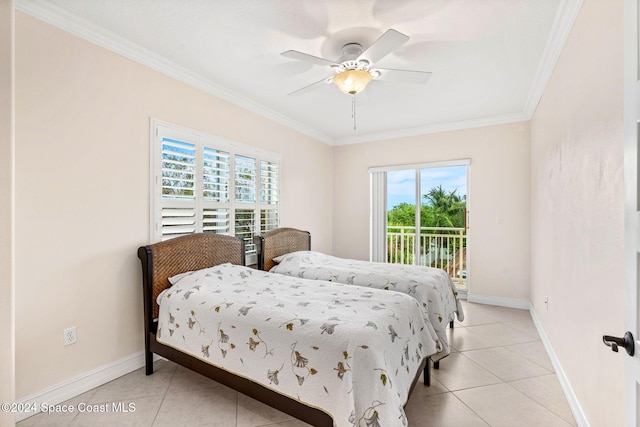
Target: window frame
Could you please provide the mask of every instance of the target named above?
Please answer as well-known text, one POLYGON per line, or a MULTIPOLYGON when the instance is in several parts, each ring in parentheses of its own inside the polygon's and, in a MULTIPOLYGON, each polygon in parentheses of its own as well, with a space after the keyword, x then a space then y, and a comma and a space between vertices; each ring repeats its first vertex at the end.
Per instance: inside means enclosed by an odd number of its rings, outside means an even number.
MULTIPOLYGON (((279 154, 219 137, 171 123, 152 118, 150 118, 150 241, 156 242, 191 233, 203 232, 205 213, 218 209, 228 209, 227 230, 219 233, 236 236, 236 212, 253 210, 252 225, 252 237, 265 231, 261 219, 265 211, 269 211, 270 224, 273 228, 279 226, 280 218, 281 158, 279 154), (193 144, 196 153, 194 162, 195 172, 194 199, 165 199, 162 194, 163 182, 162 168, 163 162, 163 142, 165 137, 189 144, 193 144), (204 154, 205 148, 217 150, 228 153, 228 187, 226 193, 229 198, 225 201, 216 201, 206 200, 203 193, 204 171, 204 154), (193 209, 195 218, 192 232, 177 233, 173 235, 164 234, 162 208, 175 205, 193 209), (255 163, 254 178, 255 187, 253 193, 254 201, 240 201, 236 199, 236 156, 253 159, 255 163), (262 162, 268 162, 271 168, 275 168, 276 177, 270 176, 267 201, 263 200, 263 192, 267 190, 262 185, 262 162)), ((258 258, 251 238, 245 239, 247 251, 247 265, 255 264, 258 258)))

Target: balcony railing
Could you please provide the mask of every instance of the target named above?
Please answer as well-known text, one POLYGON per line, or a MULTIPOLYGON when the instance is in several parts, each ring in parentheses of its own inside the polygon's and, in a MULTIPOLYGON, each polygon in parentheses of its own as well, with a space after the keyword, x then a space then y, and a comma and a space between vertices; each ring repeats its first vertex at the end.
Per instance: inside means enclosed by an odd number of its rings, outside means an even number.
POLYGON ((421 227, 419 234, 419 248, 418 253, 414 254, 416 246, 416 228, 409 226, 387 226, 387 263, 415 264, 443 269, 448 273, 458 288, 466 288, 467 271, 466 266, 466 251, 467 241, 465 228, 427 227, 421 227))

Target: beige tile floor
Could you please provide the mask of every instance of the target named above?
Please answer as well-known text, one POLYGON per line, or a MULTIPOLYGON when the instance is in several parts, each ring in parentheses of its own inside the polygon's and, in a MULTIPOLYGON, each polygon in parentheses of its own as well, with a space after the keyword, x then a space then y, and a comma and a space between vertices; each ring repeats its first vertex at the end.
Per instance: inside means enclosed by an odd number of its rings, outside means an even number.
MULTIPOLYGON (((528 311, 474 304, 464 301, 465 320, 448 331, 453 354, 442 360, 440 370, 433 370, 432 387, 417 385, 406 407, 406 411, 410 426, 466 427, 479 426, 571 426, 576 424, 528 311)), ((98 404, 116 402, 135 405, 135 412, 105 413, 39 414, 18 423, 18 427, 38 426, 148 426, 299 427, 308 425, 171 362, 157 361, 154 375, 147 377, 140 369, 70 400, 69 404, 98 404)))

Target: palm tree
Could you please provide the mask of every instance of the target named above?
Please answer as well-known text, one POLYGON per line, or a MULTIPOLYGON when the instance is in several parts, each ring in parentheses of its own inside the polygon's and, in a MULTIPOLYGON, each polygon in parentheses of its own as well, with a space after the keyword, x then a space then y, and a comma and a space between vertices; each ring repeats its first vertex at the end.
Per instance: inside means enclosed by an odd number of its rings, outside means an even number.
POLYGON ((430 222, 429 226, 436 227, 464 227, 464 222, 466 207, 466 196, 459 197, 455 190, 447 193, 441 186, 434 187, 426 194, 422 196, 426 201, 425 205, 427 209, 430 222))

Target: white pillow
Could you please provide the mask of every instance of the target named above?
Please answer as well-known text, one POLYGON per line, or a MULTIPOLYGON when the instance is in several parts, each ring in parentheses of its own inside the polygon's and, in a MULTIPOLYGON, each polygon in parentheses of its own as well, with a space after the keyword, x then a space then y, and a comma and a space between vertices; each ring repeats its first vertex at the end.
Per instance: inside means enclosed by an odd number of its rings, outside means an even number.
POLYGON ((277 264, 281 262, 288 254, 284 254, 282 255, 281 255, 272 259, 273 262, 277 264))
POLYGON ((188 271, 190 272, 186 272, 178 274, 169 278, 168 277, 168 281, 172 284, 170 285, 176 285, 179 281, 185 277, 190 275, 193 274, 193 271, 188 271))

